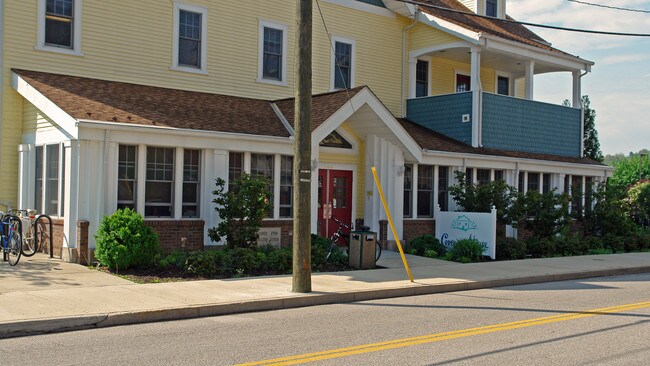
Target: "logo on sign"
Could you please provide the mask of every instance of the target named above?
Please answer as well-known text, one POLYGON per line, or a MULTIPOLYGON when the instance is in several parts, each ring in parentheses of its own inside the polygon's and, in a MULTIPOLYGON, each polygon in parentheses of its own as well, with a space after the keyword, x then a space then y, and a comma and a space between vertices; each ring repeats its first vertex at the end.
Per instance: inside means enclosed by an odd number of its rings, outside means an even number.
POLYGON ((465 215, 460 215, 462 216, 457 217, 452 223, 451 227, 454 229, 462 230, 463 231, 475 230, 479 229, 475 222, 470 219, 465 215))

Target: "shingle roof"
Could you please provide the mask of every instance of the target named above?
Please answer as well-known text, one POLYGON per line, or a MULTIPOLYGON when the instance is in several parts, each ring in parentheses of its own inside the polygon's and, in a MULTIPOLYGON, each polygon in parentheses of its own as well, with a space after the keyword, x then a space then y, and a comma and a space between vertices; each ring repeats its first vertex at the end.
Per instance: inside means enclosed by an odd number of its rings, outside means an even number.
POLYGON ((405 119, 398 119, 399 122, 423 149, 438 151, 459 153, 485 155, 537 160, 581 164, 607 166, 590 158, 575 158, 562 156, 521 152, 488 148, 476 148, 438 133, 421 126, 405 119))
MULTIPOLYGON (((312 132, 323 123, 335 112, 338 110, 347 102, 366 86, 360 86, 352 89, 314 95, 312 98, 312 132)), ((274 102, 278 107, 291 126, 295 128, 294 121, 294 98, 290 98, 286 99, 278 100, 274 102)))
MULTIPOLYGON (((473 31, 496 36, 509 40, 514 41, 536 47, 542 49, 570 55, 552 47, 541 37, 520 24, 504 22, 496 18, 492 19, 478 17, 460 13, 447 11, 431 7, 425 5, 421 5, 419 9, 424 12, 448 21, 465 28, 473 31)), ((469 13, 473 12, 456 0, 418 0, 419 4, 430 4, 434 6, 447 8, 469 13)), ((512 18, 508 17, 506 18, 512 20, 512 18)))
POLYGON ((23 70, 15 70, 24 80, 75 119, 114 122, 130 124, 237 133, 271 136, 288 137, 289 133, 272 109, 270 101, 141 85, 23 70))

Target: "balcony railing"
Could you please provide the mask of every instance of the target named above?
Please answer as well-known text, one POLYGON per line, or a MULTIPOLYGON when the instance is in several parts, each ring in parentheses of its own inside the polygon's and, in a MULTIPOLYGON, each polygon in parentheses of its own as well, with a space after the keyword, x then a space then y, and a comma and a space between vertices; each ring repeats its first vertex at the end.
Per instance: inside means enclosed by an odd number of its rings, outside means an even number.
MULTIPOLYGON (((581 153, 581 110, 573 108, 487 93, 482 94, 482 143, 484 147, 506 150, 575 157, 579 157, 581 153)), ((464 143, 471 144, 472 138, 472 124, 471 120, 472 102, 472 93, 460 93, 407 100, 407 118, 416 123, 464 143), (464 122, 469 114, 470 122, 464 122)))

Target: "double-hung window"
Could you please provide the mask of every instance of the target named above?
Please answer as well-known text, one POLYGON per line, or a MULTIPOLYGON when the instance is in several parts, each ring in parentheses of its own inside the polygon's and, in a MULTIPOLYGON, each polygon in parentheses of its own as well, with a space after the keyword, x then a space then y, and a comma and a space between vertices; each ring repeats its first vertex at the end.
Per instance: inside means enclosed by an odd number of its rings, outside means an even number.
POLYGON ((286 85, 287 41, 287 26, 265 22, 260 22, 259 71, 258 81, 281 85, 286 85))
POLYGON ((38 0, 38 22, 37 45, 35 49, 75 55, 81 55, 80 50, 81 14, 81 4, 82 0, 38 0))
POLYGON ((491 181, 491 170, 487 169, 477 169, 477 184, 480 186, 489 184, 491 181))
POLYGON ((293 217, 293 156, 281 156, 280 188, 280 198, 279 196, 280 214, 280 218, 289 218, 293 217))
POLYGON ((128 145, 119 145, 118 172, 118 192, 117 209, 129 208, 135 211, 136 207, 136 196, 137 186, 136 182, 137 176, 137 147, 128 145))
POLYGON ((258 175, 266 177, 269 181, 269 189, 270 193, 271 193, 268 217, 272 218, 274 210, 273 207, 274 197, 273 199, 274 185, 273 186, 274 178, 274 155, 255 154, 251 154, 251 175, 258 175))
POLYGON ((403 216, 408 218, 412 217, 413 187, 413 165, 407 164, 404 168, 404 189, 403 216))
POLYGON ((449 207, 449 193, 448 195, 449 187, 449 167, 445 166, 439 166, 438 179, 438 203, 441 211, 448 211, 449 207))
POLYGON ((174 54, 173 58, 172 69, 193 72, 203 73, 207 72, 206 66, 207 24, 207 8, 198 7, 179 3, 174 3, 174 39, 173 50, 174 54))
POLYGON ((417 204, 417 217, 433 217, 433 202, 434 180, 434 166, 424 165, 418 165, 417 204))
POLYGON ((354 77, 354 42, 346 40, 334 40, 333 71, 333 89, 349 89, 353 87, 354 77))
POLYGON ((182 218, 194 218, 199 217, 200 177, 200 150, 196 150, 184 149, 183 176, 183 191, 182 195, 183 199, 182 206, 182 218))
POLYGON ((539 192, 540 186, 540 175, 541 174, 537 173, 528 172, 527 191, 534 191, 539 192))
POLYGON ((146 181, 145 190, 145 217, 174 217, 174 212, 173 206, 174 198, 174 148, 147 147, 146 181))
POLYGON ((506 95, 506 96, 510 95, 510 78, 503 76, 498 76, 497 79, 497 93, 501 95, 506 95))
POLYGON ((233 192, 238 188, 234 185, 234 181, 240 179, 244 171, 244 153, 238 152, 229 152, 229 164, 228 187, 228 191, 233 192))
POLYGON ((487 16, 493 17, 497 17, 498 15, 498 0, 486 0, 486 9, 485 11, 487 16))
POLYGON ((429 62, 422 60, 417 60, 416 65, 416 97, 423 97, 428 96, 429 92, 429 62))
POLYGON ((39 212, 54 216, 64 216, 64 197, 65 181, 64 177, 65 167, 65 147, 61 144, 51 144, 35 147, 35 163, 34 208, 39 212))

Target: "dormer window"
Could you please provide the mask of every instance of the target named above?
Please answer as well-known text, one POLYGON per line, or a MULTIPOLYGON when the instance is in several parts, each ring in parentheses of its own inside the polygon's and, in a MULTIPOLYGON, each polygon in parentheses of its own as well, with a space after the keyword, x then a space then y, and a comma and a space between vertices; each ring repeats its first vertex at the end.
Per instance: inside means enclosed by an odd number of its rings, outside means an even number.
POLYGON ((486 0, 486 15, 492 17, 497 17, 498 15, 498 0, 486 0))

